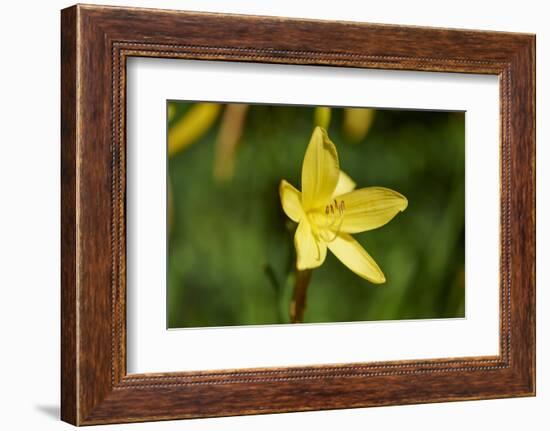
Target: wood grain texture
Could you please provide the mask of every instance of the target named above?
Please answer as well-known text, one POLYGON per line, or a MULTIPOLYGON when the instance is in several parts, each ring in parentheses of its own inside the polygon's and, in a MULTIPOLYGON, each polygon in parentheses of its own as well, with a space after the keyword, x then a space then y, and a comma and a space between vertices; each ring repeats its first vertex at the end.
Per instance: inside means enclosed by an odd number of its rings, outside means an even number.
POLYGON ((535 144, 534 139, 535 39, 533 35, 260 17, 79 5, 62 11, 62 420, 78 425, 198 417, 327 409, 535 395, 535 144), (126 375, 125 304, 126 287, 125 248, 126 58, 136 56, 390 69, 494 74, 500 76, 501 136, 501 219, 501 246, 500 283, 501 349, 498 357, 443 358, 430 360, 257 369, 126 375))
POLYGON ((77 61, 76 42, 77 29, 76 24, 76 8, 68 9, 62 16, 61 31, 61 206, 61 253, 62 257, 61 276, 61 312, 62 316, 61 325, 61 417, 65 420, 72 423, 77 422, 77 407, 78 403, 77 386, 77 338, 76 259, 76 144, 76 65, 77 61))

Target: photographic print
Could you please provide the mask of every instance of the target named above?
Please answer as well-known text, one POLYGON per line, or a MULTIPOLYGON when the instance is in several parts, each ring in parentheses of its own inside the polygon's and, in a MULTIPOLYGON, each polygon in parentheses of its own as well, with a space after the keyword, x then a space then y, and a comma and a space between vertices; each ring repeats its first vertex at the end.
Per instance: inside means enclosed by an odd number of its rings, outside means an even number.
POLYGON ((534 396, 536 387, 535 34, 405 26, 86 5, 75 5, 61 11, 61 418, 74 426, 534 396))
POLYGON ((421 319, 463 318, 465 305, 465 112, 231 103, 207 103, 170 100, 167 104, 168 191, 167 234, 168 328, 176 328, 421 319))

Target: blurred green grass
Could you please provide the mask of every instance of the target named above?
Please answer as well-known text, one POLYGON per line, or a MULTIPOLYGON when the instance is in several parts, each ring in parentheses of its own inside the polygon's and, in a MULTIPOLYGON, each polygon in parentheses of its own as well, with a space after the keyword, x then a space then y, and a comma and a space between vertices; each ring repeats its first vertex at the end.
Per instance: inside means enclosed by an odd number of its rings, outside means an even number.
MULTIPOLYGON (((281 209, 278 192, 279 181, 284 178, 299 188, 302 159, 313 128, 313 107, 251 105, 235 157, 235 173, 232 179, 222 182, 215 180, 212 174, 219 120, 198 141, 169 159, 168 172, 173 201, 173 216, 168 243, 168 324, 169 328, 288 323, 288 312, 294 277, 293 223, 289 221, 281 209)), ((378 110, 368 135, 359 143, 348 142, 341 129, 343 109, 333 109, 329 133, 339 152, 341 168, 353 177, 359 187, 385 186, 404 194, 409 200, 408 209, 382 228, 355 236, 383 269, 387 279, 386 284, 375 286, 355 275, 329 253, 325 263, 314 271, 309 289, 304 322, 330 322, 464 317, 464 125, 464 113, 391 110, 378 110)), ((171 102, 174 106, 169 128, 183 117, 191 103, 171 102)))

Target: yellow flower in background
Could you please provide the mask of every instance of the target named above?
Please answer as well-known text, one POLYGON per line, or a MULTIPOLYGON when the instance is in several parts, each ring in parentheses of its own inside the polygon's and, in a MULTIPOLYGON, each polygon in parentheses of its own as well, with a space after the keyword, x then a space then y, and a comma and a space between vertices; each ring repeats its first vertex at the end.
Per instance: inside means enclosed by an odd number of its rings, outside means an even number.
MULTIPOLYGON (((168 134, 168 155, 172 156, 176 153, 184 149, 204 135, 214 123, 221 109, 222 105, 215 103, 197 103, 192 106, 184 117, 177 123, 170 128, 168 134)), ((170 115, 170 104, 168 114, 170 115)))
POLYGON ((362 141, 368 133, 373 122, 376 110, 368 108, 346 108, 344 111, 344 117, 342 126, 344 133, 349 140, 355 143, 362 141))
MULTIPOLYGON (((342 129, 345 136, 353 143, 357 143, 363 140, 367 135, 372 125, 376 113, 376 109, 366 108, 343 108, 343 118, 342 129)), ((325 129, 328 129, 331 121, 331 107, 316 107, 314 111, 314 124, 325 129)))
POLYGON ((371 187, 355 189, 356 185, 348 175, 341 171, 336 148, 329 138, 325 128, 315 127, 303 160, 301 184, 302 188, 301 192, 285 180, 281 181, 279 189, 283 210, 290 219, 298 223, 294 240, 297 256, 296 268, 301 271, 318 267, 324 262, 328 249, 347 267, 361 277, 377 284, 386 282, 384 274, 374 260, 366 251, 350 234, 379 228, 389 222, 398 213, 406 209, 408 202, 406 198, 397 192, 383 187, 371 187))
MULTIPOLYGON (((217 118, 221 117, 215 145, 213 175, 216 180, 223 181, 231 180, 233 176, 237 148, 244 129, 246 116, 249 108, 248 104, 233 103, 224 105, 216 103, 195 103, 173 124, 168 128, 168 156, 172 157, 178 153, 189 148, 193 144, 198 141, 215 125, 217 118)), ((176 102, 170 102, 168 106, 168 120, 172 121, 176 115, 176 102)))

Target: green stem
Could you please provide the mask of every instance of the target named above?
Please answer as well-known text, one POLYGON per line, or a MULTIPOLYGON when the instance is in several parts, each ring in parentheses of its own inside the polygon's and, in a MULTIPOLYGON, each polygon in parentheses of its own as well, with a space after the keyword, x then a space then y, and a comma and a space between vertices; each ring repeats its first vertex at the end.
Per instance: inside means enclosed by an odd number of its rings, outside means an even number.
POLYGON ((296 271, 296 278, 294 287, 293 296, 290 306, 289 314, 291 323, 302 323, 306 306, 307 290, 311 278, 312 270, 308 269, 309 270, 296 271))

